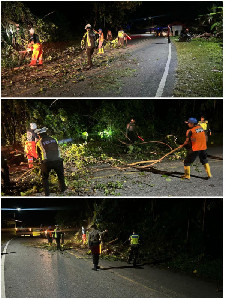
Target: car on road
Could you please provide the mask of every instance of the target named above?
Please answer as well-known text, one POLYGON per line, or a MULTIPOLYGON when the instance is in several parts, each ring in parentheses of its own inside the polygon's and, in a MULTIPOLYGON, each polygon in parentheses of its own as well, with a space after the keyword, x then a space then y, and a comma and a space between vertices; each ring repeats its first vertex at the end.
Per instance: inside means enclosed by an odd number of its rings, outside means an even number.
POLYGON ((20 237, 22 236, 39 237, 44 237, 44 230, 41 228, 34 228, 28 227, 30 228, 26 228, 22 227, 24 228, 16 228, 16 236, 20 237))

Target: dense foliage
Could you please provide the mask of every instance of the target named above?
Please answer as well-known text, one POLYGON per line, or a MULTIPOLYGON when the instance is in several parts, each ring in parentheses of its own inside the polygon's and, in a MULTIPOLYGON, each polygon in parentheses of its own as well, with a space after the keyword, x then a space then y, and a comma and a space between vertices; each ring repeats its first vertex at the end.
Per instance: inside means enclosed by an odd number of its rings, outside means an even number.
POLYGON ((184 121, 193 116, 199 119, 203 113, 211 126, 213 132, 218 134, 222 132, 222 100, 181 100, 177 101, 173 100, 111 100, 95 100, 27 100, 2 100, 2 136, 8 144, 21 143, 22 135, 26 132, 30 122, 36 122, 39 128, 45 126, 49 129, 49 133, 59 140, 68 138, 72 138, 75 143, 87 141, 106 141, 111 143, 119 138, 125 140, 126 126, 131 118, 135 118, 138 128, 138 133, 147 141, 151 139, 164 140, 167 135, 174 135, 179 138, 178 142, 182 143, 187 128, 184 121))

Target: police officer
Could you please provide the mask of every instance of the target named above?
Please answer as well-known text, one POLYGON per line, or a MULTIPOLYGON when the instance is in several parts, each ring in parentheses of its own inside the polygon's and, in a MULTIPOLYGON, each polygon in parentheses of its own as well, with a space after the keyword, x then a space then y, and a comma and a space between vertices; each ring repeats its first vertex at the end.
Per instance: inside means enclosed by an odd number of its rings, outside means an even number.
POLYGON ((88 245, 91 251, 93 258, 93 262, 94 268, 93 266, 92 270, 96 271, 101 268, 98 265, 99 261, 99 257, 101 250, 100 252, 101 235, 108 231, 109 230, 106 230, 102 232, 100 232, 97 228, 96 224, 95 224, 91 226, 92 230, 89 234, 88 241, 88 245))
POLYGON ((186 140, 183 145, 179 146, 181 147, 179 148, 186 147, 188 151, 188 153, 184 161, 184 170, 185 174, 181 177, 185 179, 190 179, 190 165, 194 162, 198 155, 200 159, 200 162, 204 165, 208 178, 208 179, 212 177, 209 164, 208 165, 207 152, 206 137, 203 128, 199 125, 198 124, 197 119, 193 118, 189 118, 189 120, 185 122, 187 123, 189 128, 186 133, 186 140))
POLYGON ((130 250, 129 254, 128 263, 130 263, 133 257, 136 256, 137 258, 139 251, 139 236, 134 230, 133 233, 130 237, 129 239, 130 243, 130 250))
POLYGON ((91 58, 94 52, 95 44, 95 34, 93 30, 91 29, 91 25, 89 24, 88 23, 85 27, 86 32, 83 37, 81 43, 81 47, 82 49, 86 49, 87 56, 88 62, 88 64, 86 68, 89 69, 92 67, 93 67, 92 59, 91 58))
POLYGON ((133 143, 137 140, 137 129, 136 124, 134 119, 132 118, 130 122, 127 125, 126 133, 129 140, 133 143))
POLYGON ((203 129, 205 133, 206 137, 206 142, 208 142, 208 135, 212 136, 211 135, 212 133, 209 127, 208 121, 204 119, 206 118, 203 116, 201 116, 201 121, 198 122, 198 123, 203 129))
POLYGON ((33 160, 34 158, 37 159, 36 144, 38 140, 38 136, 36 132, 34 131, 38 128, 37 127, 36 123, 30 123, 30 127, 27 131, 27 140, 25 143, 25 151, 27 156, 28 162, 28 166, 29 168, 33 168, 33 160))
POLYGON ((49 184, 48 180, 49 174, 52 169, 55 171, 58 177, 60 189, 60 192, 65 192, 66 188, 64 177, 63 159, 60 156, 57 140, 47 135, 47 128, 45 127, 41 129, 38 129, 35 131, 38 135, 40 139, 39 140, 36 145, 37 151, 39 158, 41 158, 41 168, 42 180, 45 193, 45 196, 49 196, 49 184))

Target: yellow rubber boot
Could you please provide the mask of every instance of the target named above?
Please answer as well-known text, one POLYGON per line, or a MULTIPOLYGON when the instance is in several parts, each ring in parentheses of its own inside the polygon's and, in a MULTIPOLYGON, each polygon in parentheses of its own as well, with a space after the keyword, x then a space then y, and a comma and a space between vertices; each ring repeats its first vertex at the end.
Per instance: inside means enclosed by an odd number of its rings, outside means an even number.
POLYGON ((190 166, 184 166, 184 175, 180 177, 182 178, 185 179, 190 179, 190 166))
POLYGON ((209 179, 210 177, 211 179, 212 175, 210 169, 210 167, 208 163, 207 162, 204 166, 207 174, 209 179))

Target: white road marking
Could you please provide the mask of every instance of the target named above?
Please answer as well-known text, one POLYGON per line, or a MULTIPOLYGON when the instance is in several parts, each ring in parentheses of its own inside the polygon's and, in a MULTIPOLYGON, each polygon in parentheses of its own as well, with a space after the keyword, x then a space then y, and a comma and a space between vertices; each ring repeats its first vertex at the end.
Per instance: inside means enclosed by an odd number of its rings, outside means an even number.
POLYGON ((5 258, 6 255, 5 254, 7 253, 7 249, 9 242, 13 239, 9 240, 6 244, 4 248, 3 253, 1 260, 1 298, 6 298, 5 289, 5 280, 4 276, 5 258))
POLYGON ((171 43, 169 43, 169 51, 168 58, 165 69, 164 73, 161 80, 157 91, 155 97, 162 97, 162 96, 166 82, 167 76, 168 76, 169 68, 171 60, 171 43))

